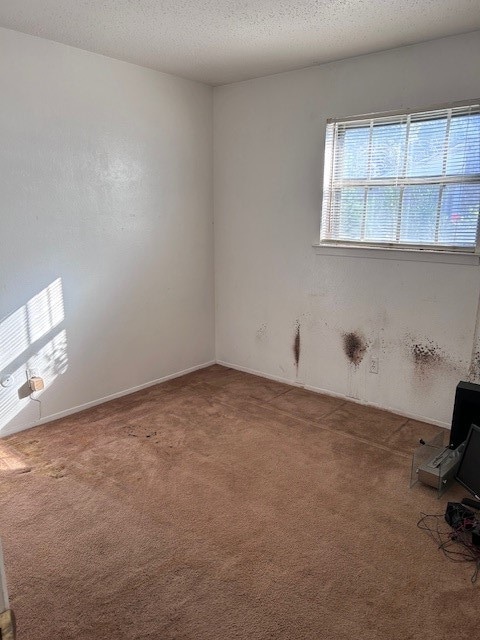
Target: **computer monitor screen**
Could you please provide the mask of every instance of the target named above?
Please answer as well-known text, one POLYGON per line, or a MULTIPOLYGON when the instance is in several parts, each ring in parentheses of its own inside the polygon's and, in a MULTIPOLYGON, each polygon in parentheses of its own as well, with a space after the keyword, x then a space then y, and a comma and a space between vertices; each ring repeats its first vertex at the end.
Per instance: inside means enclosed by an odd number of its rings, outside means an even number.
POLYGON ((478 499, 480 499, 480 427, 476 425, 472 424, 468 434, 463 455, 460 462, 456 476, 457 480, 478 499))

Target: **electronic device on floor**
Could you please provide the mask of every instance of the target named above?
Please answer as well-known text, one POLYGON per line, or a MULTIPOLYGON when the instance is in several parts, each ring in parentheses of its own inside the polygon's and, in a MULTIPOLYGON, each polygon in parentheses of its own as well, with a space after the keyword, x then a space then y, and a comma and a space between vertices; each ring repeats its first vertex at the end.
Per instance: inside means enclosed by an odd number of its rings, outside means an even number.
POLYGON ((480 501, 480 427, 476 425, 480 423, 480 385, 462 382, 457 385, 449 444, 445 446, 442 433, 437 434, 435 438, 428 442, 421 440, 421 445, 414 453, 412 463, 411 487, 418 481, 435 488, 440 496, 457 480, 461 484, 476 498, 480 501))
POLYGON ((480 500, 480 427, 475 424, 472 424, 466 440, 463 455, 458 466, 455 478, 462 485, 478 500, 480 500))
POLYGON ((464 442, 456 449, 452 450, 448 448, 443 449, 430 460, 418 467, 418 480, 424 484, 431 486, 438 489, 446 484, 453 479, 460 463, 465 446, 464 442))

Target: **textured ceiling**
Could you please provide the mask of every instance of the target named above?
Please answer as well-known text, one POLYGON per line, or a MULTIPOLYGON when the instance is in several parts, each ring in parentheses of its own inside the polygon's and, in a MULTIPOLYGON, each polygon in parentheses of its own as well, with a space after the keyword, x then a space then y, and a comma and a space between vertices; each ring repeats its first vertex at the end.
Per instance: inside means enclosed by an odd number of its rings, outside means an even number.
POLYGON ((480 29, 480 0, 2 0, 0 4, 0 26, 20 31, 156 69, 216 85, 279 72, 469 31, 480 29))

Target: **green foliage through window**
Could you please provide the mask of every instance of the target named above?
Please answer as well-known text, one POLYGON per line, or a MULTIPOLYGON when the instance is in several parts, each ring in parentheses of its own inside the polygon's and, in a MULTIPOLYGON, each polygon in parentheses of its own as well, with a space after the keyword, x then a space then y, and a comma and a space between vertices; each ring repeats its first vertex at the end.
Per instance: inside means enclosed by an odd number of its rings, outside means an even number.
POLYGON ((480 205, 480 106, 475 104, 410 114, 388 115, 332 121, 327 126, 321 241, 327 242, 382 245, 472 251, 476 250, 480 205))

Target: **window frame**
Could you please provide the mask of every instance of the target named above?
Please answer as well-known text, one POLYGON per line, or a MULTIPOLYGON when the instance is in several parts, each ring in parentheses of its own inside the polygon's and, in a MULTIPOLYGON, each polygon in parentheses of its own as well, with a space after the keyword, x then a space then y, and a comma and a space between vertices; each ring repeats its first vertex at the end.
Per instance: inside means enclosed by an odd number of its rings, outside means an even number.
MULTIPOLYGON (((405 117, 408 128, 412 116, 432 112, 465 107, 475 107, 480 108, 480 97, 461 101, 432 105, 420 108, 409 108, 380 112, 369 113, 351 116, 333 117, 327 117, 324 130, 325 134, 323 175, 322 186, 322 203, 320 221, 320 235, 318 247, 335 247, 359 249, 381 249, 388 250, 436 253, 440 254, 444 253, 480 256, 480 215, 478 216, 476 234, 476 245, 471 247, 435 244, 370 241, 355 239, 326 238, 322 237, 324 221, 326 214, 331 223, 331 201, 334 191, 334 172, 337 135, 333 133, 329 142, 329 125, 359 122, 369 122, 375 119, 384 119, 387 125, 390 118, 394 124, 400 116, 405 117)), ((352 186, 366 187, 373 186, 398 186, 402 187, 418 185, 438 184, 438 176, 418 178, 397 177, 386 178, 346 179, 347 187, 352 186)), ((452 176, 444 176, 441 184, 463 184, 467 183, 480 184, 479 173, 472 176, 464 175, 460 177, 452 176)), ((407 128, 407 142, 409 140, 407 128)))

